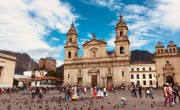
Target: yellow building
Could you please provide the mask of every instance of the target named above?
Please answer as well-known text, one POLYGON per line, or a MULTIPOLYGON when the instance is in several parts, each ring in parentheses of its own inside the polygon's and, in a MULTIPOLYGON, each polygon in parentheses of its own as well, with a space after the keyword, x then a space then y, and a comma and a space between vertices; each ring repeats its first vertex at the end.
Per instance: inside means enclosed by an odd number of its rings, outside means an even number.
POLYGON ((16 57, 11 56, 0 53, 0 88, 12 88, 13 86, 13 81, 15 69, 15 65, 17 60, 16 61, 16 57))

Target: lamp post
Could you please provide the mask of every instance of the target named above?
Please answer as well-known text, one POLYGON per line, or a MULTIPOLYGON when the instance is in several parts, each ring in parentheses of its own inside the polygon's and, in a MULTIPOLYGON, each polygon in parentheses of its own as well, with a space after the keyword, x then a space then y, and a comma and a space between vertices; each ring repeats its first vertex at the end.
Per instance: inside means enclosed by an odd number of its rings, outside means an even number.
POLYGON ((103 79, 103 87, 105 87, 105 82, 106 76, 102 76, 101 78, 103 79))

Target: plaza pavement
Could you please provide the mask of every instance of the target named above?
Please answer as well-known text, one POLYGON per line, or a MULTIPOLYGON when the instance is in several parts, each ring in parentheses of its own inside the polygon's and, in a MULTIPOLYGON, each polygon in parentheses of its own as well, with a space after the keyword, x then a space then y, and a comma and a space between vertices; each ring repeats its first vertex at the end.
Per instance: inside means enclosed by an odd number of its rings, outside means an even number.
POLYGON ((79 101, 67 101, 63 100, 63 99, 65 95, 64 93, 59 94, 59 91, 55 90, 54 91, 50 91, 50 93, 48 94, 44 94, 44 98, 45 102, 41 104, 37 102, 38 98, 36 97, 35 99, 31 99, 31 94, 27 95, 23 95, 23 92, 7 94, 0 95, 0 110, 180 110, 180 105, 179 103, 172 105, 175 107, 170 107, 169 103, 168 102, 166 106, 164 106, 164 98, 162 92, 162 90, 157 90, 159 91, 154 90, 154 99, 146 98, 145 97, 145 93, 146 92, 142 91, 142 98, 139 97, 139 93, 137 98, 133 98, 129 91, 121 90, 123 91, 116 90, 116 95, 111 92, 107 92, 109 96, 103 99, 95 99, 94 100, 93 95, 87 94, 86 95, 82 93, 79 95, 81 95, 79 101), (125 97, 128 103, 124 106, 119 105, 120 101, 121 101, 121 97, 125 97))

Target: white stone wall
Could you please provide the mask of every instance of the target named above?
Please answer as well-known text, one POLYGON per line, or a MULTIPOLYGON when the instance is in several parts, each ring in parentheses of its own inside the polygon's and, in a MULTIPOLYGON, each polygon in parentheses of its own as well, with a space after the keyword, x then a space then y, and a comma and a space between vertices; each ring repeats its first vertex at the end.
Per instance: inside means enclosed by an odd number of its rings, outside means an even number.
POLYGON ((155 63, 145 64, 146 63, 142 64, 134 64, 130 65, 130 75, 129 77, 132 83, 133 81, 136 86, 138 80, 140 82, 140 86, 145 87, 149 87, 150 85, 150 81, 152 81, 153 87, 156 87, 156 81, 157 83, 156 78, 156 72, 155 63), (152 79, 149 78, 149 74, 152 74, 152 79), (143 80, 143 75, 144 73, 146 78, 144 79, 143 80), (135 76, 134 77, 134 79, 131 79, 131 75, 135 76), (143 84, 143 81, 146 81, 146 85, 143 84), (139 74, 139 79, 137 79, 137 74, 139 74), (149 67, 151 67, 151 70, 149 70, 149 67), (134 68, 134 71, 132 71, 132 68, 134 68), (137 71, 137 68, 139 68, 139 71, 137 71), (143 68, 145 68, 145 71, 143 71, 143 68))

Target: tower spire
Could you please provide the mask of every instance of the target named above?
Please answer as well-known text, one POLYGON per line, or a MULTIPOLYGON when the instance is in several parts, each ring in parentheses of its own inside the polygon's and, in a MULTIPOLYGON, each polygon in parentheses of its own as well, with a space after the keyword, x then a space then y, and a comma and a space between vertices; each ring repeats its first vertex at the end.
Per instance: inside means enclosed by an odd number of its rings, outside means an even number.
POLYGON ((96 39, 96 35, 94 31, 93 35, 93 39, 96 39))
POLYGON ((72 17, 72 22, 71 27, 74 27, 73 19, 72 17))
POLYGON ((121 20, 123 16, 122 15, 122 10, 120 8, 120 20, 121 20))

